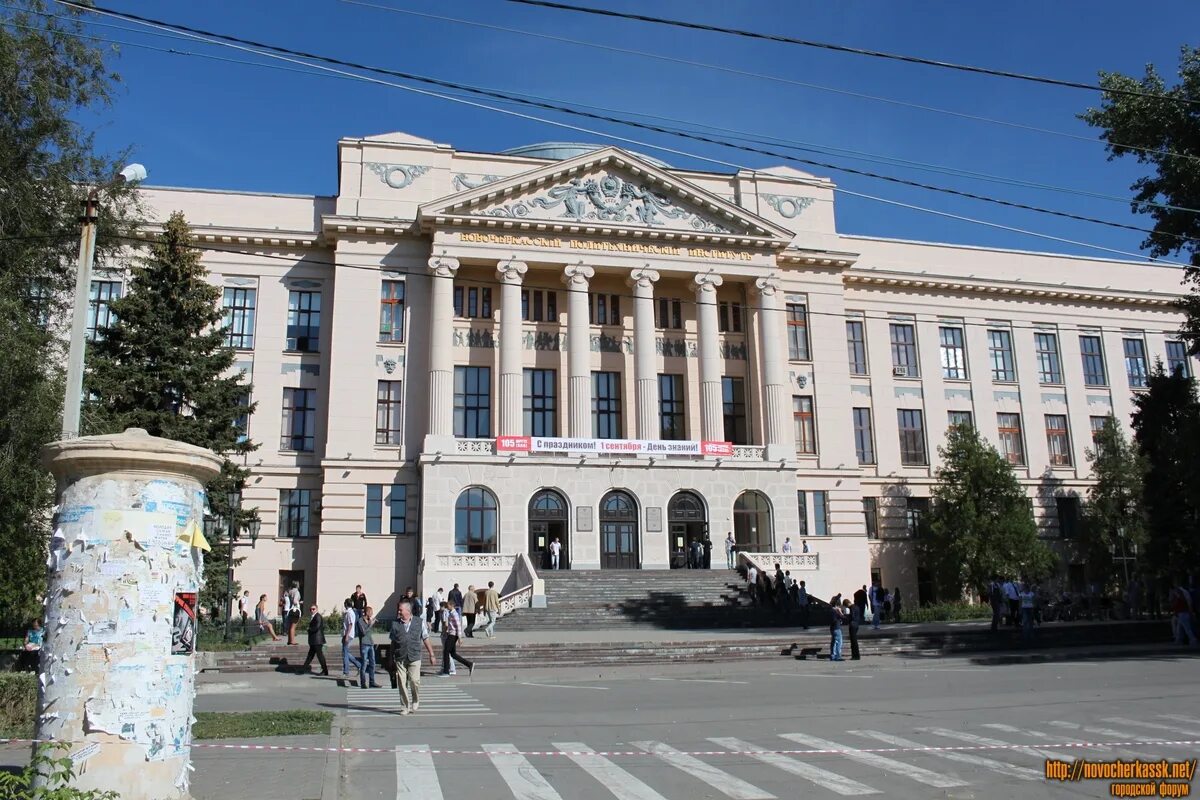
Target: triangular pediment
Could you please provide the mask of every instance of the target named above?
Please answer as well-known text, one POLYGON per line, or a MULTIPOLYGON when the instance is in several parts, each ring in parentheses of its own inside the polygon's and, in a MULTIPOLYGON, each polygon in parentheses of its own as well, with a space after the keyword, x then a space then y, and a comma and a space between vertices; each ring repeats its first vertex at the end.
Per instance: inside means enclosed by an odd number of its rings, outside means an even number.
POLYGON ((792 233, 621 149, 607 147, 421 205, 418 218, 423 226, 454 224, 522 225, 541 229, 577 232, 600 231, 698 238, 748 238, 779 241, 782 246, 791 240, 792 233))

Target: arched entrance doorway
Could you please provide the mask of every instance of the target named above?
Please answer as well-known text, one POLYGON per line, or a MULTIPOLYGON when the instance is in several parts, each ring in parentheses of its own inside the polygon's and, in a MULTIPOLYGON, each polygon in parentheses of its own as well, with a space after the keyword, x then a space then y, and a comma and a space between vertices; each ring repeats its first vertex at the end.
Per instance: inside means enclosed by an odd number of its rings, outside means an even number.
POLYGON ((621 490, 614 490, 606 494, 600 503, 599 518, 602 569, 637 569, 640 565, 638 533, 638 516, 636 503, 630 494, 621 490))
POLYGON ((708 534, 707 516, 704 504, 698 495, 690 491, 680 491, 669 500, 667 512, 671 551, 671 568, 708 568, 708 560, 711 556, 711 542, 706 548, 704 544, 708 534), (697 543, 700 548, 698 552, 692 544, 697 543))
POLYGON ((769 552, 772 547, 772 525, 770 505, 766 497, 760 491, 744 491, 736 500, 733 512, 735 542, 739 551, 756 552, 769 552))
POLYGON ((536 569, 551 569, 551 543, 557 540, 561 546, 559 557, 559 569, 568 569, 570 557, 568 542, 568 509, 566 501, 560 493, 551 489, 542 489, 535 493, 529 502, 528 513, 529 547, 528 551, 529 557, 536 569))

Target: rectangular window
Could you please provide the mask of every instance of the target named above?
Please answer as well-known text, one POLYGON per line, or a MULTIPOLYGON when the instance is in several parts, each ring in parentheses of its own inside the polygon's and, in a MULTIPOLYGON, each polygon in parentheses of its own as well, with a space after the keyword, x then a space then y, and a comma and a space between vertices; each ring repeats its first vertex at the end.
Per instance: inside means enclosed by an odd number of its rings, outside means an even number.
POLYGON ((918 539, 924 535, 928 515, 930 508, 930 499, 926 497, 907 497, 905 511, 906 530, 909 537, 918 539))
POLYGON ((1143 338, 1124 338, 1123 344, 1128 381, 1131 388, 1144 388, 1148 386, 1148 374, 1145 344, 1143 338))
POLYGON ((878 509, 877 498, 873 497, 865 497, 862 499, 865 522, 867 539, 879 539, 878 520, 878 509))
POLYGON ((382 529, 383 501, 383 495, 384 485, 372 484, 366 487, 365 534, 380 534, 382 529))
POLYGON ((523 428, 524 435, 539 437, 557 437, 557 372, 552 369, 524 369, 523 374, 524 387, 523 428))
POLYGON ((1168 340, 1166 342, 1167 368, 1168 374, 1173 374, 1178 370, 1183 377, 1192 377, 1192 372, 1185 342, 1168 340))
POLYGON ((283 391, 282 426, 280 449, 284 451, 313 452, 315 443, 316 389, 286 388, 283 391))
POLYGON ((815 425, 813 407, 813 400, 811 396, 793 396, 793 411, 796 447, 798 453, 805 454, 814 454, 818 451, 815 436, 815 425))
POLYGON ((659 297, 656 304, 656 327, 660 329, 682 329, 683 325, 682 316, 682 305, 681 300, 675 298, 659 297))
POLYGON ((1108 416, 1091 416, 1089 419, 1092 439, 1094 443, 1098 435, 1103 429, 1106 422, 1109 418, 1108 416))
POLYGON ((967 380, 968 374, 964 330, 959 327, 941 326, 939 330, 942 372, 945 379, 958 380, 967 380))
POLYGON ((665 440, 686 440, 685 419, 684 375, 672 374, 658 374, 660 414, 660 439, 665 440))
POLYGON ((527 321, 539 322, 546 321, 557 321, 556 292, 552 291, 522 289, 521 294, 522 320, 527 321))
POLYGON ((277 535, 281 537, 294 538, 306 538, 312 535, 312 522, 313 514, 312 491, 307 489, 282 489, 280 493, 280 503, 277 535))
POLYGON ((593 372, 593 398, 592 402, 593 434, 597 439, 622 439, 621 400, 621 374, 617 372, 593 372))
POLYGON ((956 411, 952 410, 948 412, 948 425, 951 427, 962 425, 973 428, 973 415, 971 411, 956 411))
POLYGON ((1057 334, 1036 331, 1034 335, 1039 382, 1043 384, 1062 384, 1062 376, 1057 334))
POLYGON ((591 324, 596 325, 611 325, 618 326, 623 324, 619 303, 620 299, 619 295, 613 294, 594 293, 589 295, 589 313, 591 324))
POLYGON ((722 378, 722 391, 724 430, 725 440, 734 444, 749 444, 746 413, 746 401, 744 379, 726 376, 722 378))
POLYGON ((103 330, 115 323, 115 318, 111 311, 110 306, 111 301, 121 297, 121 283, 116 281, 92 280, 90 284, 89 293, 89 303, 86 329, 88 341, 95 341, 99 338, 103 338, 103 330))
POLYGON ((370 483, 367 487, 365 534, 380 534, 385 530, 391 535, 402 535, 416 532, 415 517, 409 518, 411 504, 407 501, 409 486, 404 484, 383 485, 370 483))
POLYGON ((377 381, 376 432, 375 436, 376 444, 387 445, 397 445, 401 444, 402 426, 402 381, 377 381))
POLYGON ((799 536, 803 537, 807 536, 809 531, 808 527, 806 493, 802 490, 797 490, 797 497, 799 524, 799 536))
POLYGON ((1079 497, 1056 497, 1056 505, 1060 536, 1065 539, 1072 539, 1077 537, 1079 530, 1081 515, 1081 503, 1079 497))
POLYGON ((786 312, 788 332, 789 359, 793 361, 810 361, 809 335, 808 334, 806 305, 802 303, 787 303, 786 312))
POLYGON ((1097 335, 1080 335, 1079 339, 1085 384, 1089 386, 1107 386, 1107 377, 1104 361, 1101 337, 1097 335))
POLYGON ((462 438, 491 438, 491 428, 490 406, 491 402, 490 367, 456 366, 454 373, 454 436, 462 438))
POLYGON ((1025 465, 1025 459, 1020 415, 1011 413, 997 413, 997 421, 1000 447, 999 448, 1000 454, 1010 463, 1014 465, 1025 465))
POLYGON ((875 464, 875 458, 873 447, 873 437, 871 408, 852 408, 852 414, 857 458, 859 465, 875 464))
POLYGON ((492 288, 490 287, 467 284, 455 284, 453 291, 453 301, 455 316, 462 318, 492 318, 492 288))
POLYGON ((923 422, 923 411, 915 409, 898 409, 897 412, 902 466, 923 466, 928 464, 923 422))
POLYGON ((256 308, 256 289, 250 288, 224 287, 223 294, 223 326, 227 329, 225 346, 237 349, 253 349, 254 345, 255 314, 256 308))
POLYGON ((1049 461, 1052 466, 1068 466, 1072 464, 1067 417, 1063 415, 1045 415, 1046 433, 1049 455, 1049 461))
POLYGON ((720 332, 742 333, 744 328, 742 304, 735 302, 721 301, 718 305, 718 324, 720 332))
POLYGON ((248 441, 248 429, 250 414, 251 397, 249 393, 241 393, 237 399, 237 405, 240 410, 238 416, 234 417, 233 426, 237 431, 237 438, 236 440, 239 444, 248 441))
POLYGON ((847 320, 846 325, 847 345, 850 374, 864 376, 868 374, 866 349, 865 348, 865 331, 864 322, 860 320, 847 320))
POLYGON ((989 354, 993 381, 1000 382, 1013 382, 1017 379, 1012 345, 1011 332, 1007 330, 995 329, 987 331, 989 346, 989 354))
POLYGON ((312 291, 291 290, 289 294, 286 340, 286 348, 293 351, 306 352, 316 352, 319 348, 321 301, 321 291, 312 291))
POLYGON ((893 370, 893 374, 897 376, 916 377, 920 376, 915 339, 915 325, 904 323, 890 323, 890 336, 893 370))
POLYGON ((828 536, 830 532, 828 518, 828 493, 825 491, 813 491, 813 505, 814 527, 813 534, 817 536, 828 536))
POLYGON ((390 514, 389 529, 393 535, 415 534, 418 530, 418 517, 417 510, 419 494, 415 485, 399 484, 394 484, 391 488, 388 504, 390 514))
POLYGON ((404 280, 383 280, 381 286, 381 295, 379 337, 379 342, 403 342, 405 329, 405 294, 406 288, 404 280))

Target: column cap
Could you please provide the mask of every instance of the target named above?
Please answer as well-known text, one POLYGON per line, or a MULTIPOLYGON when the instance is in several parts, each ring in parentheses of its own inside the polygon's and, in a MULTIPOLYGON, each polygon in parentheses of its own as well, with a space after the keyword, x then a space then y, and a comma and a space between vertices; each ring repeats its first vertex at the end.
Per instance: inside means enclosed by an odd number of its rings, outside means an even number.
POLYGON ((460 266, 460 261, 456 258, 445 256, 434 256, 428 260, 428 267, 438 278, 453 278, 456 274, 460 266))
POLYGON ((661 278, 659 272, 646 266, 632 269, 627 279, 628 285, 645 289, 650 287, 661 278))
POLYGON ((528 263, 512 259, 497 263, 497 274, 501 281, 507 283, 520 284, 528 270, 528 263))
POLYGON ((694 276, 693 280, 698 292, 702 292, 710 288, 714 290, 723 284, 723 277, 715 273, 702 273, 694 276))
POLYGON ((170 439, 152 436, 142 428, 130 428, 119 434, 80 437, 52 442, 45 445, 41 452, 41 462, 60 482, 98 473, 135 471, 140 472, 152 471, 191 477, 204 484, 220 474, 223 459, 211 450, 170 439))
POLYGON ((569 285, 580 282, 586 285, 594 275, 595 271, 592 267, 581 264, 573 264, 566 267, 563 274, 563 282, 569 285))
POLYGON ((766 296, 772 296, 778 293, 781 288, 781 281, 777 275, 768 275, 755 280, 754 287, 759 294, 766 296))

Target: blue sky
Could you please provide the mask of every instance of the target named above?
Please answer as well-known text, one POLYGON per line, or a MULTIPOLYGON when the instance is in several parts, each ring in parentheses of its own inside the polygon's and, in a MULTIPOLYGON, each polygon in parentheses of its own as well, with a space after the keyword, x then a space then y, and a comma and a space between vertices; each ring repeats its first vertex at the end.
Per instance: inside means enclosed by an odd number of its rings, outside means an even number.
MULTIPOLYGON (((513 92, 654 115, 825 147, 835 147, 1125 198, 1140 167, 1128 160, 1109 163, 1099 143, 975 121, 824 91, 326 0, 173 4, 111 0, 113 8, 340 58, 513 92)), ((329 195, 336 190, 336 139, 401 130, 468 150, 493 151, 544 140, 599 141, 606 139, 368 83, 247 66, 126 47, 112 63, 123 79, 112 108, 86 120, 107 150, 128 148, 149 167, 151 184, 329 195)), ((1093 83, 1099 69, 1139 74, 1149 61, 1173 77, 1184 32, 1200 30, 1200 3, 1158 2, 1152 17, 1133 14, 1127 2, 800 2, 794 0, 588 1, 595 5, 1093 83)), ((656 53, 1095 138, 1075 115, 1098 101, 1098 94, 792 46, 526 7, 497 0, 369 0, 384 5, 656 53)), ((842 194, 837 202, 840 232, 1117 257, 1112 254, 945 218, 842 194)), ((1142 234, 1021 211, 796 164, 797 168, 826 175, 853 191, 1125 251, 1138 251, 1142 234)), ((1148 228, 1149 219, 1132 217, 1127 203, 1005 185, 816 153, 811 158, 1148 228)), ((540 112, 533 113, 757 169, 782 163, 775 158, 540 112)), ((266 60, 229 50, 96 27, 99 36, 248 60, 266 60)), ((723 169, 694 158, 630 145, 684 168, 723 169)))

